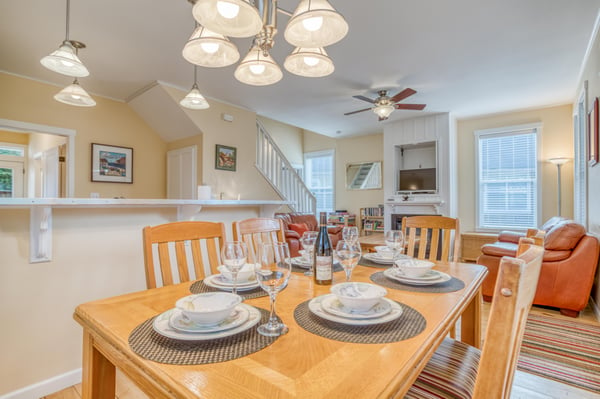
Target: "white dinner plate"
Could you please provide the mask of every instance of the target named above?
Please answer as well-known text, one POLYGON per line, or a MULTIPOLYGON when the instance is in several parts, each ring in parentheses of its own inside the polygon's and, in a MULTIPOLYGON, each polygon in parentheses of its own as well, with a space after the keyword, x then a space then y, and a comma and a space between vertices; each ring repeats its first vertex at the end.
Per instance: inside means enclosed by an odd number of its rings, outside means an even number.
POLYGON ((171 327, 182 332, 201 333, 214 332, 227 330, 239 326, 249 319, 249 313, 247 308, 238 305, 234 309, 230 316, 221 322, 213 325, 200 324, 185 318, 182 312, 178 309, 174 312, 172 312, 169 322, 171 327))
MULTIPOLYGON (((232 291, 233 287, 233 283, 226 279, 220 274, 214 274, 206 277, 203 281, 205 285, 215 288, 226 291, 232 291)), ((240 283, 237 284, 237 291, 246 291, 254 289, 260 286, 257 280, 240 283)))
POLYGON ((441 272, 435 270, 431 270, 429 271, 424 275, 420 277, 411 277, 404 275, 402 271, 400 269, 394 268, 393 273, 397 276, 404 278, 406 280, 424 281, 439 280, 442 276, 441 272))
POLYGON ((312 263, 308 261, 304 260, 302 256, 297 257, 291 258, 291 260, 292 264, 302 268, 307 268, 307 269, 312 267, 312 263))
POLYGON ((244 304, 240 304, 239 307, 244 307, 249 313, 248 319, 243 323, 233 328, 222 331, 210 332, 183 332, 171 327, 169 320, 174 312, 179 312, 179 310, 175 308, 170 309, 162 313, 155 318, 153 323, 153 327, 156 332, 166 337, 179 340, 192 341, 198 341, 222 338, 234 335, 240 333, 249 329, 256 325, 261 320, 261 315, 259 310, 249 305, 244 304))
POLYGON ((423 285, 421 286, 432 285, 442 283, 449 281, 453 277, 443 272, 439 272, 439 278, 435 279, 430 279, 424 280, 416 278, 411 278, 405 277, 398 275, 394 269, 388 269, 383 272, 385 276, 389 278, 400 282, 405 284, 412 285, 423 285))
POLYGON ((325 311, 320 303, 332 293, 326 295, 318 296, 309 301, 308 305, 311 312, 316 315, 324 319, 348 325, 373 325, 388 322, 397 319, 402 313, 402 308, 400 304, 384 297, 383 300, 389 302, 391 309, 387 314, 379 317, 367 319, 357 319, 338 316, 325 311))
POLYGON ((353 310, 343 305, 339 299, 333 294, 327 294, 320 303, 322 308, 327 312, 334 315, 346 318, 355 319, 370 319, 384 316, 392 310, 392 307, 390 301, 382 300, 366 311, 361 312, 353 310))
MULTIPOLYGON (((373 262, 381 264, 390 265, 394 264, 394 259, 382 256, 377 253, 366 253, 362 255, 364 258, 373 262)), ((397 259, 408 258, 410 258, 406 255, 402 254, 398 255, 397 259)))

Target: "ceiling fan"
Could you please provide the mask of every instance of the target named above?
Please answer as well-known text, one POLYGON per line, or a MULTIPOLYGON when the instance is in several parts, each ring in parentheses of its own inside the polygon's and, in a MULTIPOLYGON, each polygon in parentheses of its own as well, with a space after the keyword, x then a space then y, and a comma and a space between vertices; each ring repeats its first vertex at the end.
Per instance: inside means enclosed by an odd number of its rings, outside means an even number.
POLYGON ((382 90, 378 91, 379 97, 374 100, 361 95, 353 96, 355 98, 374 104, 374 107, 367 108, 351 112, 346 113, 343 115, 349 115, 365 111, 372 109, 375 114, 378 115, 380 121, 386 120, 395 109, 418 110, 423 110, 426 105, 424 104, 400 104, 398 102, 410 96, 414 95, 417 91, 407 88, 392 97, 388 97, 387 90, 382 90))

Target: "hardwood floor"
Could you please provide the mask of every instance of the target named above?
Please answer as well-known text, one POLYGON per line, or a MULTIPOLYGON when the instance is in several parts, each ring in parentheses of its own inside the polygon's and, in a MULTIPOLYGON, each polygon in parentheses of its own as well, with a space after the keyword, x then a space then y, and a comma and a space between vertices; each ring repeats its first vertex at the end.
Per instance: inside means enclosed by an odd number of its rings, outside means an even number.
MULTIPOLYGON (((563 399, 567 398, 588 399, 598 399, 598 395, 587 391, 529 374, 517 370, 512 388, 511 399, 563 399)), ((149 397, 141 391, 121 373, 117 369, 116 399, 144 399, 149 397)), ((76 385, 47 396, 41 399, 81 399, 81 384, 76 385)), ((530 313, 541 314, 559 319, 572 320, 574 319, 562 315, 556 310, 534 306, 530 313)), ((588 323, 595 324, 600 324, 596 318, 589 304, 576 320, 588 323)), ((490 307, 489 303, 484 302, 482 315, 484 330, 486 325, 490 307)))

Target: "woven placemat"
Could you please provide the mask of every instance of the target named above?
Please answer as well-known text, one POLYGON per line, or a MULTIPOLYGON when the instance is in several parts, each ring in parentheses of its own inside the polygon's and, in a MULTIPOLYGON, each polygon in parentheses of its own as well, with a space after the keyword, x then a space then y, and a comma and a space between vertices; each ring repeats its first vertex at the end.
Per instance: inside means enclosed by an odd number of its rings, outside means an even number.
MULTIPOLYGON (((292 262, 292 272, 301 273, 303 273, 309 270, 309 268, 303 267, 301 266, 297 263, 292 262)), ((338 263, 335 263, 334 266, 333 271, 336 272, 343 271, 343 267, 338 263)))
MULTIPOLYGON (((203 280, 199 280, 190 285, 190 291, 192 294, 196 294, 210 292, 218 292, 222 290, 206 285, 203 280)), ((249 291, 243 291, 237 290, 237 294, 246 299, 252 299, 266 296, 268 295, 260 286, 249 291)))
POLYGON ((413 292, 430 293, 446 293, 462 290, 465 286, 463 281, 453 277, 449 280, 443 283, 424 286, 420 286, 405 284, 387 277, 381 271, 371 274, 370 279, 374 282, 384 287, 389 288, 413 292))
MULTIPOLYGON (((154 317, 147 320, 134 329, 130 335, 128 341, 131 348, 138 355, 146 359, 160 363, 180 365, 191 365, 215 363, 227 361, 242 357, 258 351, 273 343, 277 337, 267 337, 260 335, 257 331, 257 326, 235 335, 218 339, 206 341, 181 341, 165 337, 157 333, 153 328, 154 317)), ((261 320, 258 325, 268 322, 269 311, 257 308, 261 314, 261 320)))
POLYGON ((363 255, 359 261, 358 265, 369 267, 384 268, 388 268, 394 265, 392 264, 383 264, 374 262, 368 259, 366 259, 363 255))
POLYGON ((305 301, 296 307, 294 311, 294 318, 299 325, 306 330, 314 334, 330 339, 343 342, 375 344, 401 341, 415 336, 422 332, 426 326, 426 320, 419 312, 407 305, 401 304, 403 311, 399 318, 391 321, 379 324, 358 326, 349 325, 324 319, 312 313, 307 305, 309 301, 305 301))

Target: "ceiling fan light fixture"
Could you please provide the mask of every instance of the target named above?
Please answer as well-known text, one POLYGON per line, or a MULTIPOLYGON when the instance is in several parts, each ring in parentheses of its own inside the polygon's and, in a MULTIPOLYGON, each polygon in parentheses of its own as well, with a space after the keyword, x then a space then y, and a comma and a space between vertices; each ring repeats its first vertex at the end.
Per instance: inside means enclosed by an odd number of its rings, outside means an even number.
POLYGON ((202 26, 197 26, 182 51, 183 57, 189 62, 193 64, 205 67, 222 67, 231 65, 238 61, 240 57, 237 47, 226 37, 220 34, 213 32, 202 26))
POLYGON ((335 67, 332 61, 328 56, 324 48, 304 48, 296 47, 293 51, 286 59, 284 63, 285 69, 291 73, 299 76, 310 77, 321 77, 329 75, 334 71, 335 67))
POLYGON ((282 79, 283 73, 277 64, 267 51, 267 54, 256 45, 254 45, 249 52, 236 69, 234 75, 240 82, 251 85, 258 86, 270 85, 276 83, 282 79))
POLYGON ((284 34, 285 39, 291 44, 297 47, 305 47, 312 48, 329 46, 339 41, 345 37, 348 31, 348 25, 343 16, 336 11, 327 0, 302 0, 294 12, 286 27, 284 34))
POLYGON ((383 105, 379 105, 374 108, 373 107, 373 112, 381 119, 387 119, 394 110, 395 108, 393 104, 381 104, 383 105))
POLYGON ((197 22, 211 31, 216 32, 225 36, 236 37, 247 37, 254 36, 260 32, 263 27, 262 18, 257 9, 249 0, 197 0, 192 9, 192 13, 197 22))
POLYGON ((76 78, 73 83, 63 89, 58 93, 54 97, 55 100, 65 104, 70 105, 82 107, 92 107, 96 105, 95 101, 79 84, 78 80, 76 78))

